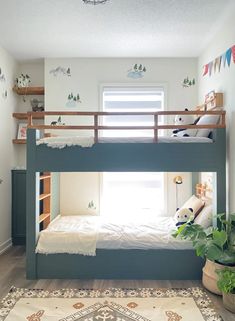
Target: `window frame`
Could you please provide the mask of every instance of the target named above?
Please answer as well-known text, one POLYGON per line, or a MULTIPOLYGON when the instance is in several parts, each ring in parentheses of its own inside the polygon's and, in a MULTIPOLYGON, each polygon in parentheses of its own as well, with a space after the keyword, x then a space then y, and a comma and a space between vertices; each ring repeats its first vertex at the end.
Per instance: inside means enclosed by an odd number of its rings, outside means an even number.
MULTIPOLYGON (((162 82, 160 83, 108 83, 101 83, 99 86, 99 111, 103 112, 103 92, 105 87, 157 87, 162 88, 164 92, 164 96, 163 109, 165 111, 167 111, 168 102, 167 87, 167 83, 162 82)), ((168 176, 166 172, 165 171, 163 177, 164 198, 164 206, 166 214, 167 216, 168 210, 168 190, 167 186, 168 182, 168 176)), ((103 188, 104 182, 103 173, 100 173, 99 178, 100 184, 99 195, 100 213, 102 213, 103 188)), ((103 122, 101 117, 101 126, 103 122)))

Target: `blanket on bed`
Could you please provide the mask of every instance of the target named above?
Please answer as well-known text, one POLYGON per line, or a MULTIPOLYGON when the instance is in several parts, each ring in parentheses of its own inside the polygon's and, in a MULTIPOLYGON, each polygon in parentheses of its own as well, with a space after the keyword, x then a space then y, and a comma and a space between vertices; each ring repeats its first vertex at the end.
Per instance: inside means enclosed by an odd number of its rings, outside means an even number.
POLYGON ((59 217, 55 219, 57 222, 55 230, 52 223, 49 228, 40 232, 40 241, 37 245, 36 250, 37 253, 44 253, 48 254, 53 253, 66 253, 87 255, 92 256, 96 256, 96 244, 98 235, 97 228, 97 224, 94 222, 91 224, 89 217, 85 220, 80 220, 79 222, 73 221, 73 225, 68 221, 59 222, 59 217), (45 250, 43 244, 49 239, 50 241, 50 247, 45 250), (57 236, 59 232, 59 237, 57 236))

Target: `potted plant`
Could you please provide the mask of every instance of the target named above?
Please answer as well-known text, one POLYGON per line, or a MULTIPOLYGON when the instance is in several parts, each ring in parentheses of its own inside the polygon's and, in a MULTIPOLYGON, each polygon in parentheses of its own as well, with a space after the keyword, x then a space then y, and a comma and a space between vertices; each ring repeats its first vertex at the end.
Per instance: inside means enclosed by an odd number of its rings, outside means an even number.
POLYGON ((223 295, 223 303, 225 307, 225 308, 234 313, 235 313, 235 270, 227 269, 229 268, 224 268, 224 269, 216 271, 219 277, 217 283, 218 288, 220 289, 223 295))
POLYGON ((30 76, 27 74, 21 74, 18 78, 17 77, 15 82, 16 84, 17 89, 18 88, 25 88, 25 91, 23 96, 23 100, 25 103, 26 97, 27 88, 28 88, 31 81, 30 76))
POLYGON ((204 230, 202 226, 196 224, 192 224, 188 222, 180 226, 178 230, 173 234, 174 237, 178 237, 182 239, 186 239, 191 241, 197 255, 202 257, 206 259, 206 263, 203 269, 203 276, 202 281, 204 286, 209 290, 214 293, 218 294, 222 294, 220 290, 217 285, 218 277, 216 270, 222 270, 225 266, 235 270, 235 253, 234 230, 235 214, 231 214, 229 217, 229 220, 224 219, 224 214, 218 215, 218 227, 211 227, 205 230, 204 230))
POLYGON ((24 75, 25 74, 21 74, 17 79, 16 77, 16 86, 19 88, 24 88, 29 86, 30 82, 31 82, 30 77, 28 74, 24 75))

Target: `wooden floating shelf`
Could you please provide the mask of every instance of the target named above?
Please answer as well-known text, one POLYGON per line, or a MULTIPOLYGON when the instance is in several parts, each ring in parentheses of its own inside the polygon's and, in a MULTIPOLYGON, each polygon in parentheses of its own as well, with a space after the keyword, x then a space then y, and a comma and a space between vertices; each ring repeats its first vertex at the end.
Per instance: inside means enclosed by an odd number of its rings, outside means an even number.
POLYGON ((51 194, 49 193, 47 194, 40 194, 39 199, 40 201, 51 196, 51 194))
MULTIPOLYGON (((27 113, 14 113, 11 115, 15 118, 20 120, 27 119, 28 117, 27 113)), ((36 112, 32 112, 32 118, 35 119, 44 119, 44 115, 40 114, 42 113, 36 112)))
POLYGON ((50 217, 50 213, 42 213, 41 215, 40 213, 39 219, 39 223, 43 222, 43 221, 49 217, 50 217))
POLYGON ((26 139, 14 139, 11 141, 15 144, 26 144, 26 139))
POLYGON ((13 91, 19 95, 44 95, 44 87, 27 87, 23 88, 13 87, 13 91))

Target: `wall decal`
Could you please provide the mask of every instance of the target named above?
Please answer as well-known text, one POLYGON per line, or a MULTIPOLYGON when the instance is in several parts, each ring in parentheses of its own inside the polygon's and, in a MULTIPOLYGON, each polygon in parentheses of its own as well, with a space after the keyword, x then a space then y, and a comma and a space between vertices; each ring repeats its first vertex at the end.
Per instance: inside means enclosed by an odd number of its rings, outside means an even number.
POLYGON ((235 45, 233 45, 233 46, 229 48, 223 53, 219 56, 214 59, 203 66, 203 76, 209 75, 210 76, 211 76, 213 71, 215 72, 213 73, 220 72, 221 70, 221 64, 224 68, 229 67, 230 67, 232 60, 234 64, 235 62, 235 45))
POLYGON ((7 90, 4 90, 2 93, 2 97, 3 99, 7 99, 8 94, 7 90))
POLYGON ((69 107, 76 107, 78 103, 81 103, 80 96, 79 94, 75 95, 71 92, 68 96, 66 106, 69 107))
POLYGON ((191 81, 189 78, 190 77, 186 77, 183 81, 182 86, 185 88, 187 88, 195 85, 195 79, 194 77, 191 81))
POLYGON ((5 76, 2 72, 2 70, 0 67, 0 81, 2 82, 6 82, 6 80, 5 76))
POLYGON ((55 77, 59 76, 57 75, 69 76, 69 77, 71 76, 71 72, 70 68, 66 68, 59 66, 57 68, 53 69, 51 69, 49 73, 53 75, 55 77))
POLYGON ((135 79, 143 78, 144 77, 144 73, 147 71, 145 66, 144 66, 141 64, 135 64, 132 69, 128 70, 127 75, 127 77, 135 79))
POLYGON ((62 122, 62 119, 60 115, 56 121, 52 121, 51 124, 51 126, 65 126, 65 124, 66 123, 62 122))
POLYGON ((1 85, 1 93, 2 93, 1 95, 3 99, 7 99, 8 93, 6 87, 5 89, 6 78, 3 72, 2 71, 1 67, 0 69, 0 82, 4 85, 1 85))

